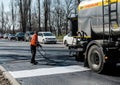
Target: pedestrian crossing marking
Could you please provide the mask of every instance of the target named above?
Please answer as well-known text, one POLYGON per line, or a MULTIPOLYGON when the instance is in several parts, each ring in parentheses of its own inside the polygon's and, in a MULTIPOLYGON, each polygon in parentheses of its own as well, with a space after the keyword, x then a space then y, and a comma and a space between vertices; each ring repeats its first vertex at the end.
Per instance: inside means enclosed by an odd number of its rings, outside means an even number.
POLYGON ((46 68, 42 68, 30 70, 26 70, 16 71, 9 71, 10 74, 15 78, 24 78, 31 77, 40 76, 44 76, 58 74, 68 73, 79 72, 86 71, 90 69, 77 65, 72 65, 74 66, 66 66, 62 67, 64 66, 60 67, 46 68))

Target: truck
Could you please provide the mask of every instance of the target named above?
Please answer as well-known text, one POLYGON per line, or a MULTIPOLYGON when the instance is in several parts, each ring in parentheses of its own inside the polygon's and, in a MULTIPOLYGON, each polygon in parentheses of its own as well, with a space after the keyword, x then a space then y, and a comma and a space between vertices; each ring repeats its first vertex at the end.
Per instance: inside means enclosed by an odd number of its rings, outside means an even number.
POLYGON ((81 59, 84 63, 84 67, 85 66, 89 67, 92 71, 99 73, 100 73, 104 72, 107 69, 111 70, 117 66, 117 65, 120 61, 120 0, 84 0, 83 2, 82 0, 78 6, 78 12, 77 16, 69 19, 71 23, 71 28, 72 35, 76 41, 76 44, 69 45, 70 54, 71 52, 75 53, 75 58, 77 61, 81 61, 81 59))

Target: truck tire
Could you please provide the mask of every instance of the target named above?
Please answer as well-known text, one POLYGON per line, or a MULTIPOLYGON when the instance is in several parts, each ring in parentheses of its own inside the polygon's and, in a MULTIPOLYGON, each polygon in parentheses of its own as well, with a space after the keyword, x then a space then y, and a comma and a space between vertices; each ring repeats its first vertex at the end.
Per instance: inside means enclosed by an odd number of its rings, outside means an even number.
POLYGON ((88 59, 87 57, 89 67, 95 72, 100 73, 103 71, 105 63, 104 62, 104 56, 103 51, 100 49, 101 48, 95 45, 94 45, 90 47, 88 54, 88 59))

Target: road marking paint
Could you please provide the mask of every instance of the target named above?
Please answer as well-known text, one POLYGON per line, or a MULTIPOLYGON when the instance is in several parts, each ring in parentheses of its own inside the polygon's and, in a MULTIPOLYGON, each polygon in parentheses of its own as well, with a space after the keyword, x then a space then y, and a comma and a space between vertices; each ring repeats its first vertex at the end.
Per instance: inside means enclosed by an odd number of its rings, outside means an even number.
POLYGON ((67 66, 61 67, 47 68, 42 68, 30 70, 14 71, 9 71, 10 74, 15 78, 23 78, 30 77, 41 76, 52 75, 57 74, 70 73, 77 72, 86 71, 90 69, 77 65, 73 65, 75 66, 67 66))

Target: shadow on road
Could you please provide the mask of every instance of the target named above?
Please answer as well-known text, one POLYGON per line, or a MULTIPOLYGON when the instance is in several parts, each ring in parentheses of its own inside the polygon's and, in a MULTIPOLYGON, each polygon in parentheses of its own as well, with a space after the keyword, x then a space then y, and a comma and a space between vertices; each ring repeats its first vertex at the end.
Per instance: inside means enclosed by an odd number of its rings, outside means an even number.
POLYGON ((1 65, 3 63, 8 63, 13 61, 22 60, 26 60, 30 59, 30 56, 19 55, 13 54, 8 54, 6 55, 0 55, 0 61, 1 65))
POLYGON ((39 63, 44 62, 46 62, 47 65, 54 66, 66 66, 73 65, 77 64, 77 63, 73 57, 69 57, 69 55, 54 55, 54 56, 49 54, 49 57, 48 55, 46 56, 41 56, 41 59, 38 60, 39 63), (45 59, 45 57, 46 57, 46 58, 45 59))

